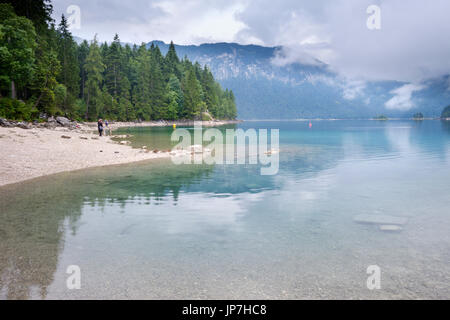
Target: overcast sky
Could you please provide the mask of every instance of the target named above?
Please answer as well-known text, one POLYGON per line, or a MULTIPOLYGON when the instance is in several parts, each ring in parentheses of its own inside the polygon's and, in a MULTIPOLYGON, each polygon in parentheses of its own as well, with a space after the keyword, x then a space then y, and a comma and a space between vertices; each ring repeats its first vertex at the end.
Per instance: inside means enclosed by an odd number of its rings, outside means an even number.
POLYGON ((110 41, 117 32, 123 42, 139 43, 154 40, 173 41, 178 44, 200 44, 206 42, 237 42, 243 44, 257 44, 269 46, 282 46, 286 49, 277 63, 287 63, 295 61, 311 63, 317 58, 329 64, 332 69, 353 80, 400 80, 415 84, 405 89, 412 91, 419 88, 422 80, 450 73, 450 0, 314 0, 287 0, 283 1, 263 0, 254 1, 242 0, 97 0, 53 0, 54 16, 57 21, 70 5, 78 5, 81 11, 81 29, 72 29, 73 34, 91 40, 96 32, 101 41, 110 41), (368 30, 366 23, 370 15, 365 11, 373 3, 381 9, 381 30, 368 30))

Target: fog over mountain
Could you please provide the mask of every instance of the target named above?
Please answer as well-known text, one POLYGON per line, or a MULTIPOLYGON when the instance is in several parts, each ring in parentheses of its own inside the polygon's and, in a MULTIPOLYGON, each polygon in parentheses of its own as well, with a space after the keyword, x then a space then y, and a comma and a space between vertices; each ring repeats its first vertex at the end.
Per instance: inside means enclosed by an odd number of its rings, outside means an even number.
MULTIPOLYGON (((77 4, 81 11, 81 28, 73 30, 73 34, 90 40, 96 33, 101 41, 111 40, 117 32, 123 42, 140 44, 155 39, 163 39, 158 44, 164 52, 172 39, 177 45, 180 56, 187 55, 189 59, 209 64, 215 76, 223 85, 232 89, 236 95, 240 118, 340 117, 370 117, 383 113, 392 117, 409 117, 416 112, 422 112, 426 117, 438 116, 444 107, 450 103, 450 51, 448 14, 450 7, 449 0, 437 0, 426 2, 422 0, 279 0, 221 0, 217 1, 197 0, 140 0, 125 2, 119 0, 95 1, 79 0, 77 4), (374 31, 366 26, 372 12, 368 9, 374 5, 379 9, 380 27, 374 31)), ((71 0, 55 1, 55 18, 59 18, 71 4, 71 0)))
MULTIPOLYGON (((365 81, 347 80, 331 70, 327 65, 317 60, 313 63, 306 64, 294 63, 278 63, 283 57, 283 47, 267 47, 255 45, 241 45, 234 43, 215 43, 198 45, 175 45, 178 55, 209 66, 217 80, 225 87, 231 89, 235 93, 239 117, 243 119, 281 119, 304 118, 369 118, 382 114, 392 117, 410 117, 416 112, 421 112, 427 117, 437 117, 450 101, 449 76, 440 77, 417 84, 397 81, 365 81)), ((168 49, 168 44, 161 41, 148 42, 149 47, 152 42, 160 48, 164 55, 168 49)))

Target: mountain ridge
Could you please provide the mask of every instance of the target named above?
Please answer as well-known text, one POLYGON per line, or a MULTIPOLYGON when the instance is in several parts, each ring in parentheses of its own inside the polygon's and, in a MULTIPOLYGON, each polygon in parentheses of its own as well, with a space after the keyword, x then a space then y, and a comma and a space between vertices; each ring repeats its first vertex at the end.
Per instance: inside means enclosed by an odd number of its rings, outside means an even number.
MULTIPOLYGON (((238 118, 243 119, 260 119, 355 118, 371 118, 383 114, 389 117, 410 118, 415 112, 421 112, 426 117, 439 117, 442 110, 450 101, 450 76, 428 80, 422 83, 420 90, 408 89, 412 92, 402 93, 400 89, 411 84, 399 81, 374 81, 362 82, 348 81, 332 71, 325 63, 318 61, 315 65, 297 63, 285 64, 277 64, 277 58, 283 54, 281 46, 268 47, 252 44, 219 42, 194 45, 175 45, 178 56, 208 66, 219 83, 234 92, 238 109, 238 118)), ((153 42, 165 56, 170 45, 160 40, 154 40, 145 44, 149 47, 153 42)))
MULTIPOLYGON (((407 108, 401 105, 396 109, 388 109, 386 103, 396 96, 395 90, 409 84, 401 81, 378 81, 359 83, 344 80, 337 74, 332 72, 325 63, 310 65, 295 63, 277 66, 273 61, 282 51, 282 46, 266 47, 252 44, 248 45, 221 42, 196 45, 174 45, 180 56, 209 66, 215 78, 225 87, 231 89, 235 93, 239 117, 245 119, 267 118, 274 119, 299 118, 371 118, 380 114, 385 114, 390 117, 410 118, 415 112, 421 112, 427 117, 439 117, 443 107, 450 102, 449 77, 428 80, 424 89, 411 92, 411 106, 407 108)), ((162 53, 166 54, 169 44, 156 40, 148 42, 146 46, 158 45, 162 53)), ((403 97, 399 97, 401 102, 403 97)))

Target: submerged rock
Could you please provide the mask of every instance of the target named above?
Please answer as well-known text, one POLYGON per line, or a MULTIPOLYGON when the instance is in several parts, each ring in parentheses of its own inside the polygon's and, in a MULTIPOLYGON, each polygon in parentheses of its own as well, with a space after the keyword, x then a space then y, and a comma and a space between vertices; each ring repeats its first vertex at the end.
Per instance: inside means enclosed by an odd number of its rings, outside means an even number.
POLYGON ((66 139, 71 139, 71 137, 66 135, 62 135, 61 138, 66 139))
POLYGON ((132 137, 132 135, 126 134, 122 135, 113 135, 112 138, 115 139, 124 139, 132 137))
POLYGON ((397 225, 380 225, 379 228, 382 231, 391 232, 395 232, 403 230, 403 228, 397 225))
POLYGON ((392 216, 386 215, 380 215, 360 214, 362 215, 355 216, 353 220, 358 223, 374 224, 389 225, 402 225, 406 224, 407 220, 407 218, 403 217, 392 216))

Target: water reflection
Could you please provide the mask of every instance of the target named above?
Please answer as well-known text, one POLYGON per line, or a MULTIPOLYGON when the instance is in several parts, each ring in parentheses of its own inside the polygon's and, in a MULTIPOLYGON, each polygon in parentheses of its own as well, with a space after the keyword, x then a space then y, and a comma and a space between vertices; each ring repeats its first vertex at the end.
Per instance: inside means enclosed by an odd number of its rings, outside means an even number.
POLYGON ((449 289, 438 284, 449 276, 450 222, 445 210, 450 205, 448 197, 450 175, 448 153, 450 142, 448 127, 438 122, 389 122, 317 122, 310 131, 306 123, 250 122, 241 127, 281 128, 280 171, 277 176, 260 176, 258 166, 217 166, 195 165, 176 166, 165 160, 56 175, 0 189, 0 298, 14 299, 41 298, 174 298, 260 298, 339 297, 343 298, 430 297, 449 297, 449 289), (373 228, 355 224, 352 220, 356 214, 378 212, 409 217, 410 221, 402 234, 384 234, 373 228), (369 294, 359 282, 364 283, 364 268, 375 260, 392 276, 386 280, 387 291, 369 294), (86 284, 81 292, 68 292, 65 287, 65 267, 75 262, 81 264, 86 284), (406 290, 401 283, 409 278, 411 290, 406 290), (437 290, 432 292, 420 283, 432 284, 437 290), (318 288, 325 288, 330 293, 324 295, 318 288))
POLYGON ((449 133, 450 133, 450 121, 446 120, 443 120, 442 119, 441 124, 443 131, 445 131, 449 133))

